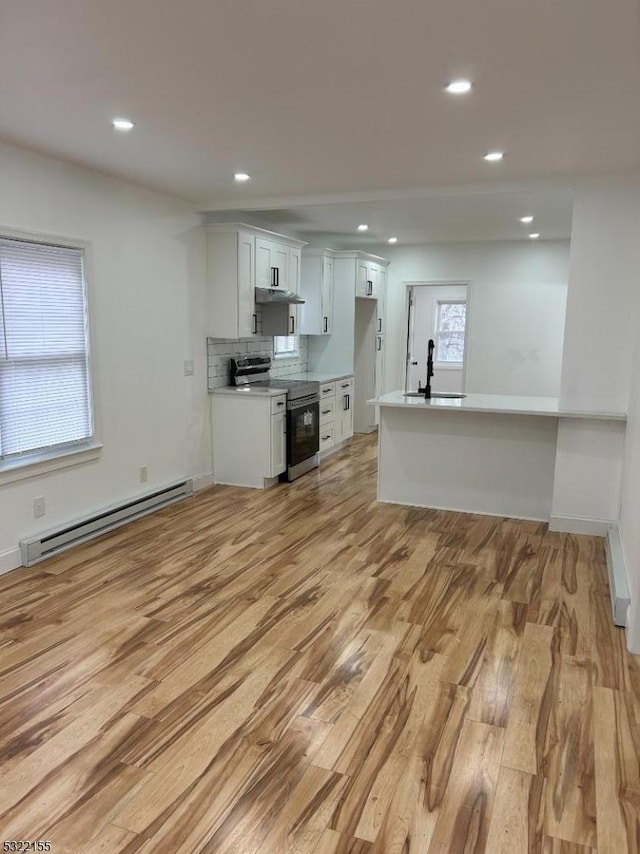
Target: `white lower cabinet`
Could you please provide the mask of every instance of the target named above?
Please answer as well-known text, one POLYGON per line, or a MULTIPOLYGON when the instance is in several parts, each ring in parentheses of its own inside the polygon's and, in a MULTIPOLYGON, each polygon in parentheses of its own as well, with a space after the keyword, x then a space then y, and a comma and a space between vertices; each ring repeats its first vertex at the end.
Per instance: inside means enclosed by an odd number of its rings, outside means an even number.
POLYGON ((353 410, 352 406, 353 392, 353 377, 346 377, 341 379, 320 384, 320 452, 328 451, 350 438, 353 434, 353 410))
POLYGON ((213 473, 214 483, 259 488, 264 488, 273 484, 275 480, 286 468, 286 393, 274 395, 221 389, 212 393, 212 419, 213 473))
POLYGON ((336 382, 336 421, 335 440, 336 444, 343 442, 353 436, 353 393, 354 385, 353 376, 336 382))
POLYGON ((286 411, 271 416, 271 460, 270 477, 276 477, 280 474, 285 471, 286 465, 286 411))

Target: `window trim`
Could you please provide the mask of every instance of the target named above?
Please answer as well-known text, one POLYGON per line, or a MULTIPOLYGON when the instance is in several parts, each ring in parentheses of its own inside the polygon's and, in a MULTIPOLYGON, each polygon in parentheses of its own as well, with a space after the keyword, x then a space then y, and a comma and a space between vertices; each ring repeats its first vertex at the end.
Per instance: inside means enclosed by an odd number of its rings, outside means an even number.
POLYGON ((440 370, 455 370, 459 371, 464 369, 467 343, 468 309, 468 299, 463 300, 459 298, 453 299, 438 299, 437 296, 434 300, 435 308, 434 313, 434 340, 436 345, 435 349, 437 354, 440 306, 443 305, 465 305, 465 327, 463 333, 463 359, 460 361, 446 361, 434 360, 434 366, 440 370))
POLYGON ((57 233, 45 233, 13 228, 0 224, 0 237, 21 240, 51 246, 58 246, 78 249, 83 252, 87 327, 86 331, 87 343, 87 366, 89 381, 89 399, 93 423, 93 434, 89 439, 54 449, 24 455, 20 457, 0 462, 0 485, 13 482, 81 464, 99 458, 103 447, 101 440, 102 426, 98 404, 98 387, 92 336, 95 320, 93 309, 92 291, 93 265, 92 245, 89 240, 57 233))

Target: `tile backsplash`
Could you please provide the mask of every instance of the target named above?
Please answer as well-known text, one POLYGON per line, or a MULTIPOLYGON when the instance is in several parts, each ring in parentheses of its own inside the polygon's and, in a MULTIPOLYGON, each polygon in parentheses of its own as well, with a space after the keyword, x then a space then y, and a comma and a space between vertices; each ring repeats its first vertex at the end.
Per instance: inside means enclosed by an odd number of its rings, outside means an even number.
MULTIPOLYGON (((207 337, 208 390, 212 391, 216 388, 229 385, 229 358, 248 355, 257 355, 273 357, 273 338, 267 337, 253 337, 249 339, 230 340, 207 337)), ((298 336, 299 350, 298 355, 290 357, 279 357, 272 362, 271 377, 281 377, 307 371, 308 365, 308 345, 307 336, 298 336)))

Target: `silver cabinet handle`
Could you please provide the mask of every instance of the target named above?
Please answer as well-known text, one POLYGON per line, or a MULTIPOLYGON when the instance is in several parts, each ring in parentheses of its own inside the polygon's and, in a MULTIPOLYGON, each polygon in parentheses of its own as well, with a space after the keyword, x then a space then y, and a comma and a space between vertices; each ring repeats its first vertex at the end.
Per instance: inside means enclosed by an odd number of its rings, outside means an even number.
POLYGON ((291 335, 295 334, 295 318, 294 316, 290 316, 290 333, 291 335))
POLYGON ((253 314, 253 333, 256 334, 257 334, 258 329, 257 328, 257 314, 253 314))
POLYGON ((328 317, 325 316, 323 319, 324 325, 323 332, 326 333, 328 332, 328 317))

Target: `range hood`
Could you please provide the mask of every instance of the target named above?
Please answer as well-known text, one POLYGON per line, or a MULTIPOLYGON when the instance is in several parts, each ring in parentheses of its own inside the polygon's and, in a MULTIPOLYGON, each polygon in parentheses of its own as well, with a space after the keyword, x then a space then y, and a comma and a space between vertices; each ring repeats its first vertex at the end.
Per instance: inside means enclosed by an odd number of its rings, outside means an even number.
POLYGON ((282 289, 255 287, 255 301, 259 304, 284 304, 288 305, 295 304, 304 304, 305 300, 298 295, 290 291, 282 289))

